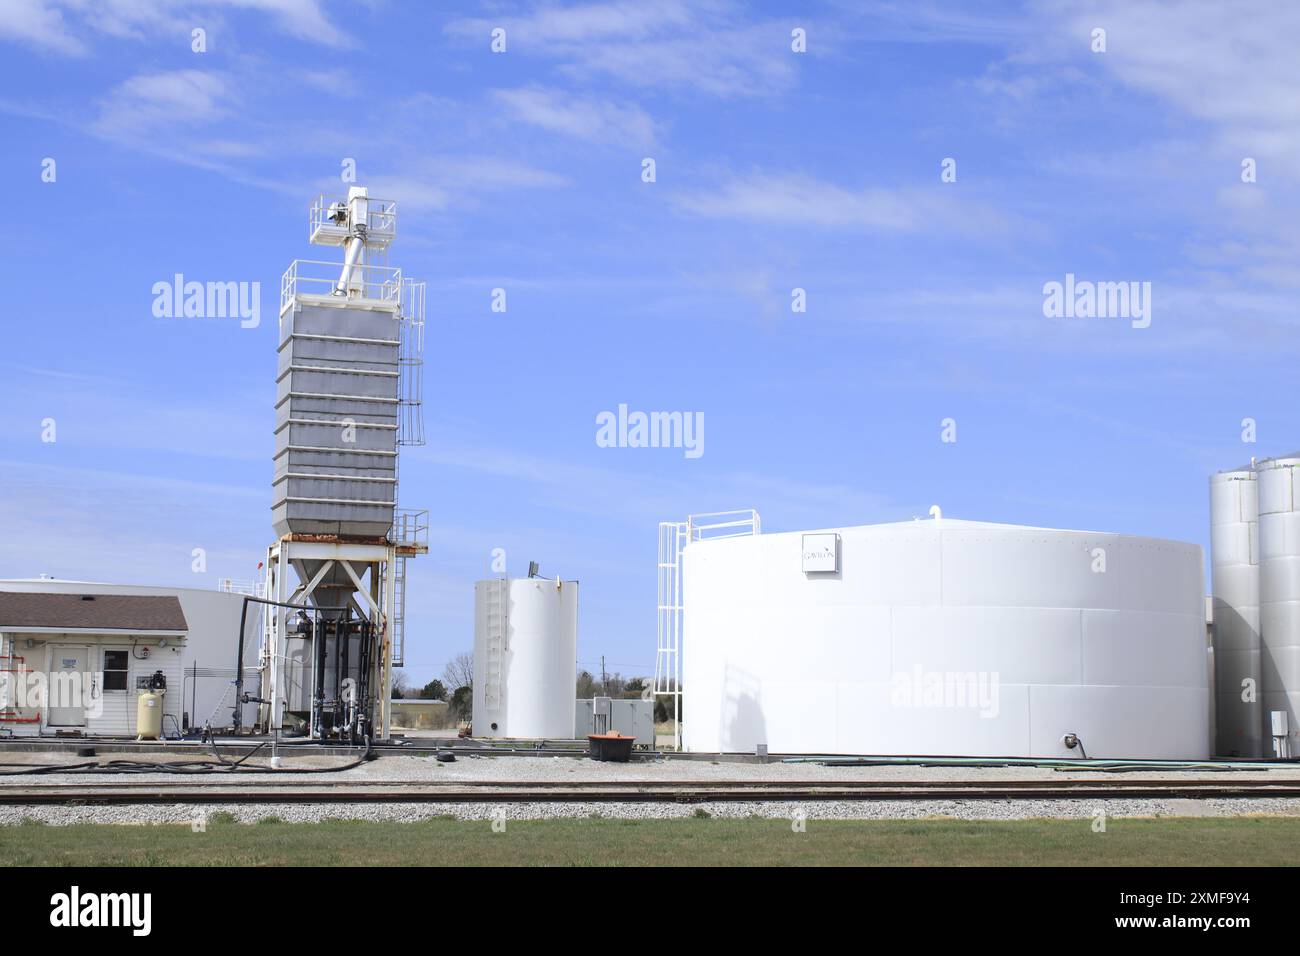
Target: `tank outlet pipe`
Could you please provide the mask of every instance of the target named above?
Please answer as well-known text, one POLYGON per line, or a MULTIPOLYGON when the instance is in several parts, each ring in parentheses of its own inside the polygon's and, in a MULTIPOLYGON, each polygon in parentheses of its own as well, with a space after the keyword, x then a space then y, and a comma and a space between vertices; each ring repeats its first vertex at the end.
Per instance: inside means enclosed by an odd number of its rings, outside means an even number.
POLYGON ((342 272, 333 292, 334 296, 345 296, 349 294, 349 287, 353 273, 357 266, 362 252, 365 247, 367 227, 358 223, 354 228, 354 233, 349 240, 342 272))

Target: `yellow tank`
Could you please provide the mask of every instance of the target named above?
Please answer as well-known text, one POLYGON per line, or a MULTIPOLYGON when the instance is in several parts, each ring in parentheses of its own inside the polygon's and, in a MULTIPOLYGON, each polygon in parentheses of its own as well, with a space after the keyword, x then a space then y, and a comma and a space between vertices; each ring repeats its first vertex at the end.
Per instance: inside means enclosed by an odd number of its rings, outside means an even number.
POLYGON ((164 690, 148 690, 139 692, 137 700, 137 740, 156 739, 162 737, 162 722, 164 690))

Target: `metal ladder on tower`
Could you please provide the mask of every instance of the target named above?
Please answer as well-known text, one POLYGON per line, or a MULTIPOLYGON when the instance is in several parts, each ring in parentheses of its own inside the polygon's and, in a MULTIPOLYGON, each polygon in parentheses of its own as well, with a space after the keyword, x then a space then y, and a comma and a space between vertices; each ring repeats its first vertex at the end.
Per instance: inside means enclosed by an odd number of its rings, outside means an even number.
POLYGON ((406 588, 406 576, 407 557, 400 555, 395 558, 393 605, 391 617, 391 649, 392 667, 404 667, 406 588))
POLYGON ((484 707, 490 711, 499 711, 501 706, 501 691, 508 624, 506 602, 509 579, 503 578, 490 581, 487 588, 485 610, 486 655, 484 679, 484 707))
MULTIPOLYGON (((399 294, 401 307, 398 316, 398 446, 422 446, 426 443, 422 412, 422 386, 426 283, 402 278, 399 294)), ((394 606, 392 616, 392 664, 395 668, 404 666, 407 555, 397 555, 394 564, 394 606)), ((390 536, 394 543, 403 545, 420 543, 419 513, 398 511, 394 515, 394 534, 390 536)), ((400 454, 394 457, 395 499, 400 496, 400 454)))

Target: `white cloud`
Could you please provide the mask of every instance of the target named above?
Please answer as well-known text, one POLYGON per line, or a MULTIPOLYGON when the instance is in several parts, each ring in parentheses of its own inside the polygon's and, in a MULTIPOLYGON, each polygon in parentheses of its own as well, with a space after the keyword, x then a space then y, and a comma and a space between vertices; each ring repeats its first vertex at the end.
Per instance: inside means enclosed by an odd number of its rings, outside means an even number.
POLYGON ((874 188, 852 189, 799 174, 770 174, 756 173, 674 197, 677 205, 685 211, 705 217, 769 223, 906 232, 923 229, 999 231, 1007 225, 998 211, 981 202, 954 200, 938 192, 945 187, 895 189, 874 188))
POLYGON ((184 28, 186 36, 192 26, 186 19, 184 5, 168 0, 50 0, 60 4, 80 21, 81 33, 99 33, 122 39, 143 40, 152 34, 184 28))
POLYGON ((1065 17, 1066 31, 1082 39, 1094 25, 1107 29, 1107 53, 1092 56, 1097 67, 1111 71, 1126 83, 1168 100, 1187 112, 1242 133, 1285 129, 1300 137, 1300 98, 1294 93, 1300 82, 1300 57, 1296 53, 1296 40, 1300 35, 1300 8, 1292 4, 1241 6, 1201 0, 1174 5, 1154 3, 1149 0, 1107 1, 1083 9, 1054 3, 1050 8, 1065 17))
POLYGON ((1021 103, 1064 91, 1065 81, 1077 92, 1113 80, 1129 94, 1145 94, 1209 125, 1215 149, 1234 149, 1242 155, 1269 155, 1285 161, 1300 149, 1300 99, 1294 92, 1300 84, 1300 62, 1294 43, 1300 32, 1300 5, 1284 4, 1242 6, 1204 0, 1173 4, 1149 0, 1095 0, 1089 3, 1041 0, 1028 6, 1024 19, 1034 27, 1030 34, 1010 34, 1011 50, 975 85, 987 92, 1007 95, 1021 103), (1089 45, 1092 29, 1106 30, 1106 52, 1094 53, 1089 45))
POLYGON ((656 128, 654 121, 644 110, 633 104, 623 105, 609 100, 577 96, 560 91, 534 87, 494 91, 494 97, 516 120, 567 136, 583 140, 608 144, 650 145, 655 140, 656 128))
POLYGON ((349 47, 354 45, 350 37, 325 15, 320 0, 220 0, 230 6, 246 8, 270 14, 282 31, 298 38, 335 47, 349 47))
POLYGON ((44 572, 68 580, 108 580, 201 587, 212 586, 218 576, 249 577, 264 542, 266 487, 245 487, 97 468, 71 467, 9 460, 0 462, 7 479, 6 494, 0 497, 0 518, 11 541, 24 541, 23 547, 0 550, 0 578, 33 576, 44 572), (191 572, 192 552, 195 547, 205 549, 209 574, 191 572))
POLYGON ((101 134, 112 136, 136 134, 165 127, 177 127, 209 122, 227 112, 230 93, 227 82, 216 74, 195 70, 177 71, 136 75, 118 85, 105 100, 95 127, 101 134))
POLYGON ((439 155, 425 158, 418 163, 405 164, 401 173, 379 174, 369 177, 372 195, 398 197, 403 208, 440 209, 473 201, 478 195, 520 189, 559 188, 569 185, 569 181, 561 175, 523 163, 487 155, 439 155))
POLYGON ((615 2, 588 4, 567 7, 541 6, 527 16, 452 21, 446 29, 450 32, 466 35, 478 34, 486 38, 489 34, 482 28, 503 25, 517 34, 520 41, 530 46, 545 44, 643 40, 692 26, 697 18, 684 3, 672 1, 651 5, 625 0, 615 2))
POLYGON ((839 0, 835 5, 851 20, 836 27, 835 34, 853 37, 854 42, 929 43, 964 43, 1002 46, 1012 37, 1032 37, 1037 27, 1011 4, 1004 10, 993 4, 975 5, 929 0, 879 0, 868 6, 856 0, 839 0))
POLYGON ((502 26, 507 32, 508 51, 554 59, 572 76, 613 78, 630 86, 723 97, 768 94, 789 88, 795 82, 795 55, 790 52, 790 27, 785 20, 744 23, 748 8, 728 3, 691 4, 676 0, 653 4, 618 0, 565 8, 542 6, 525 15, 455 20, 447 25, 446 32, 463 40, 488 44, 492 29, 502 26))
POLYGON ((189 29, 195 26, 215 27, 226 9, 242 9, 266 15, 281 32, 304 40, 338 48, 353 46, 351 38, 325 15, 322 0, 194 0, 188 3, 177 0, 7 0, 0 4, 0 39, 6 38, 48 52, 72 55, 87 53, 91 39, 100 36, 140 41, 160 34, 182 31, 188 43, 189 29))
MULTIPOLYGON (((843 484, 800 481, 752 471, 709 470, 707 475, 671 476, 659 470, 642 470, 640 461, 625 468, 579 463, 486 444, 451 430, 435 426, 428 445, 412 452, 412 474, 431 475, 436 468, 464 471, 491 479, 508 480, 536 506, 598 518, 603 522, 618 522, 637 529, 653 529, 654 522, 714 510, 755 507, 796 526, 806 516, 815 525, 819 519, 810 514, 834 506, 863 519, 896 512, 898 505, 884 496, 843 484), (574 496, 573 489, 581 487, 583 494, 574 496)), ((420 495, 418 477, 410 490, 415 498, 420 495)), ((618 464, 629 465, 625 457, 618 464)))
POLYGON ((42 51, 73 55, 85 53, 84 44, 71 34, 62 13, 55 4, 41 0, 9 0, 0 6, 0 37, 33 46, 42 51))

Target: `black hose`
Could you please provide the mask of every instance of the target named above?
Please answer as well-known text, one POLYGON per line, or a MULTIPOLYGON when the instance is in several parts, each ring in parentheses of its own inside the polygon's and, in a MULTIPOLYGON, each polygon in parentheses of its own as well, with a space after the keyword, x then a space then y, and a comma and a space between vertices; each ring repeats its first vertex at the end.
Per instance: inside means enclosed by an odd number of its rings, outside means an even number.
POLYGON ((239 628, 235 688, 235 705, 231 720, 237 733, 242 727, 242 713, 243 705, 240 700, 243 687, 244 636, 246 625, 246 613, 249 600, 246 596, 241 606, 241 620, 239 628))
POLYGON ((218 760, 196 760, 169 762, 126 760, 111 760, 106 763, 88 762, 65 765, 42 765, 0 764, 0 767, 20 767, 24 769, 0 771, 0 776, 60 774, 159 773, 186 775, 199 775, 233 773, 313 774, 343 772, 354 769, 375 758, 372 740, 367 735, 363 754, 352 762, 338 767, 278 768, 262 765, 242 765, 244 761, 260 750, 263 744, 233 764, 214 750, 218 760))

